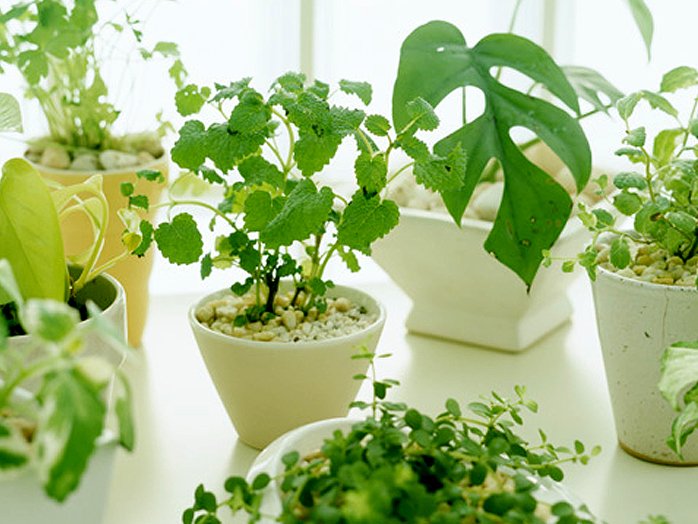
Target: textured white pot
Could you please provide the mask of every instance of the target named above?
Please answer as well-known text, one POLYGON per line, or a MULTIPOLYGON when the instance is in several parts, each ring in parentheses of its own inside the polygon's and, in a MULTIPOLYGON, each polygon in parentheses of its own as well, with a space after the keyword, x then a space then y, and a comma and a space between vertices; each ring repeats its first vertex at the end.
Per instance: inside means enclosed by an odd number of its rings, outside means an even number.
POLYGON ((666 347, 676 342, 698 340, 698 290, 694 288, 653 284, 623 277, 600 268, 596 280, 592 285, 598 329, 619 444, 629 453, 645 460, 668 464, 698 465, 698 438, 689 439, 682 451, 686 462, 681 462, 665 443, 676 415, 657 388, 661 376, 660 359, 666 347))
POLYGON ((33 524, 98 524, 103 521, 111 482, 114 463, 118 447, 113 437, 105 436, 98 441, 98 448, 91 458, 87 468, 80 482, 80 487, 61 504, 47 497, 34 470, 28 469, 0 477, 0 514, 2 523, 33 524))
MULTIPOLYGON (((574 279, 558 270, 541 268, 528 294, 524 283, 510 270, 497 261, 482 248, 492 223, 465 218, 460 229, 449 216, 437 213, 403 208, 399 225, 388 235, 374 244, 372 256, 412 300, 413 305, 405 325, 412 332, 510 351, 523 350, 567 320, 573 312, 565 291, 574 279)), ((581 250, 587 234, 578 221, 571 220, 552 250, 554 256, 574 256, 581 250)))
POLYGON ((204 326, 195 319, 195 312, 198 306, 231 292, 226 289, 209 295, 189 310, 189 320, 202 356, 221 399, 241 440, 250 446, 260 449, 287 431, 313 421, 346 415, 361 383, 351 377, 366 371, 368 363, 366 359, 350 359, 362 344, 374 351, 385 322, 385 308, 366 293, 347 287, 337 286, 328 292, 328 297, 343 296, 364 307, 371 313, 377 314, 377 320, 370 326, 353 334, 321 341, 297 342, 266 342, 241 339, 219 333, 204 326))

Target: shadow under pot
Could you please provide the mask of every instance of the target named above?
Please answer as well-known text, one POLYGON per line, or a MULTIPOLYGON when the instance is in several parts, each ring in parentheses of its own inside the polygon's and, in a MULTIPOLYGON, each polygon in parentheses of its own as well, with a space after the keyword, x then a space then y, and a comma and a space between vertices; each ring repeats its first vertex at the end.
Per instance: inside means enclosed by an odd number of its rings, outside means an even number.
POLYGON ((203 305, 231 294, 230 290, 222 290, 205 297, 189 310, 189 321, 204 361, 223 404, 240 439, 253 448, 261 449, 287 431, 311 422, 329 418, 346 416, 362 382, 353 376, 367 372, 368 359, 351 359, 364 345, 371 353, 375 350, 387 316, 384 306, 367 294, 359 290, 337 285, 326 294, 328 298, 345 297, 376 318, 370 325, 350 334, 325 339, 293 342, 262 341, 239 338, 213 330, 197 320, 196 311, 203 305))
POLYGON ((592 284, 598 330, 618 440, 622 449, 639 459, 669 465, 698 465, 698 438, 689 438, 682 450, 684 462, 666 444, 676 413, 660 393, 658 386, 661 376, 660 360, 666 348, 675 342, 698 340, 698 292, 696 288, 649 283, 621 276, 599 267, 596 279, 592 284))

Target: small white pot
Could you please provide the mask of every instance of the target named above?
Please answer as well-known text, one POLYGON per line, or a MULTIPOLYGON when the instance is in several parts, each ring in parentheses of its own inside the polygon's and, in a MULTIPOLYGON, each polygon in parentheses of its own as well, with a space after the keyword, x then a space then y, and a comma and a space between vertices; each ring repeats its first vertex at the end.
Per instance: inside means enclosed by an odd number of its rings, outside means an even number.
POLYGON ((224 289, 205 297, 189 310, 189 321, 206 366, 222 401, 241 440, 259 450, 287 431, 313 421, 346 415, 360 387, 360 381, 353 379, 353 375, 365 373, 368 363, 366 359, 350 359, 363 344, 371 351, 375 349, 386 319, 385 308, 369 295, 353 288, 337 286, 328 292, 329 297, 343 296, 366 308, 369 313, 377 314, 377 320, 370 326, 350 335, 319 341, 297 342, 268 342, 240 339, 217 332, 204 326, 195 319, 195 312, 201 305, 232 292, 224 289))
POLYGON ((0 511, 2 522, 22 524, 98 524, 103 521, 118 447, 114 438, 106 435, 97 440, 97 447, 80 482, 79 488, 68 497, 63 503, 59 503, 48 497, 40 484, 35 471, 28 468, 10 475, 0 476, 0 511))
MULTIPOLYGON (((403 208, 399 225, 388 235, 374 244, 372 256, 412 300, 413 305, 405 325, 412 332, 510 351, 522 351, 567 320, 573 312, 566 291, 574 278, 557 270, 541 268, 528 294, 525 284, 511 271, 484 250, 483 245, 491 229, 492 223, 464 218, 460 228, 455 225, 450 217, 438 213, 403 208)), ((551 252, 558 257, 575 256, 582 248, 586 238, 585 229, 573 219, 563 231, 551 252)))
POLYGON ((683 450, 685 461, 681 461, 665 443, 670 433, 672 421, 676 415, 657 388, 661 376, 660 359, 665 349, 674 342, 698 340, 698 290, 694 288, 653 284, 623 277, 599 267, 596 279, 592 284, 598 329, 618 439, 621 447, 631 454, 642 459, 665 464, 698 465, 698 438, 689 438, 683 450))

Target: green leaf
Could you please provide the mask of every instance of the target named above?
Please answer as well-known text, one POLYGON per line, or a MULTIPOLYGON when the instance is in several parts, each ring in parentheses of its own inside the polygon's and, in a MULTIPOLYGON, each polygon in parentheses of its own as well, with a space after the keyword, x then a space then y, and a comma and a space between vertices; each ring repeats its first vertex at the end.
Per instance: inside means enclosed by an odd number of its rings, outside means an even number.
POLYGON ((295 146, 294 153, 294 158, 299 168, 304 176, 308 177, 321 170, 330 163, 343 139, 343 136, 335 133, 326 133, 319 136, 314 133, 300 132, 300 137, 295 146))
POLYGON ((645 0, 626 0, 630 9, 635 22, 644 42, 649 60, 651 56, 651 49, 654 27, 652 15, 644 1, 645 0))
POLYGON ((53 300, 43 299, 30 299, 25 302, 20 315, 22 325, 27 332, 47 342, 60 343, 65 337, 71 333, 80 320, 78 312, 67 304, 53 300))
POLYGON ((505 182, 505 195, 485 247, 530 285, 542 259, 541 250, 550 248, 561 232, 571 212, 571 200, 567 192, 539 168, 528 161, 510 137, 512 127, 525 127, 537 134, 570 169, 579 191, 586 185, 591 169, 591 152, 579 123, 566 112, 541 99, 516 91, 501 84, 490 72, 499 67, 512 68, 540 83, 575 112, 579 111, 577 96, 563 72, 544 50, 524 38, 509 34, 488 35, 473 47, 467 46, 462 35, 454 25, 437 21, 422 26, 409 35, 402 47, 399 67, 393 95, 393 119, 396 129, 401 130, 411 120, 405 104, 419 96, 435 107, 452 91, 471 85, 482 91, 485 98, 485 111, 479 118, 465 125, 438 143, 434 152, 442 155, 453 148, 458 141, 469 156, 464 181, 458 190, 443 191, 442 197, 455 221, 460 222, 473 191, 489 161, 495 157, 503 167, 505 182))
POLYGON ((116 383, 114 390, 114 396, 115 400, 114 405, 114 410, 117 417, 119 428, 119 440, 122 447, 129 451, 133 451, 135 444, 135 430, 132 411, 132 395, 129 383, 123 374, 118 374, 119 379, 116 383))
POLYGON ((568 80, 573 87, 578 97, 588 102, 597 110, 608 113, 608 107, 613 105, 625 95, 595 70, 586 67, 576 66, 563 66, 562 68, 568 80), (599 95, 603 95, 608 99, 608 103, 602 101, 599 95))
POLYGON ((389 200, 381 200, 379 195, 368 197, 359 190, 353 197, 343 214, 342 219, 338 227, 337 238, 340 244, 367 254, 371 252, 371 244, 376 240, 386 235, 399 222, 399 210, 396 204, 389 200))
POLYGON ((680 410, 680 401, 682 397, 682 393, 689 387, 695 385, 698 381, 698 342, 678 342, 666 348, 661 360, 661 369, 662 375, 658 386, 660 391, 664 397, 671 405, 674 410, 680 410))
POLYGON ((674 153, 676 149, 681 143, 681 139, 684 133, 684 129, 678 128, 676 129, 666 129, 659 132, 656 136, 653 145, 653 154, 659 167, 666 165, 674 158, 674 153))
POLYGON ((391 128, 391 125, 387 119, 381 115, 368 115, 365 120, 365 126, 368 131, 373 134, 377 136, 387 136, 391 128))
POLYGON ((354 165, 356 175, 356 179, 359 186, 369 193, 378 193, 386 186, 387 178, 387 165, 383 154, 379 154, 372 156, 368 153, 361 153, 357 158, 354 165))
POLYGON ((203 252, 203 241, 195 221, 191 215, 187 213, 180 213, 174 217, 170 223, 165 222, 160 224, 154 233, 154 238, 162 254, 166 258, 172 263, 179 265, 184 264, 190 264, 198 261, 203 252))
POLYGON ((312 235, 320 232, 327 221, 332 210, 334 194, 329 187, 322 187, 320 191, 310 179, 302 179, 289 195, 282 209, 260 234, 260 239, 270 247, 288 246, 297 241, 303 241, 312 235))
POLYGON ((630 248, 627 240, 623 237, 618 237, 611 243, 610 254, 610 260, 613 265, 619 269, 622 269, 628 266, 631 260, 630 248))
POLYGON ((642 199, 638 194, 624 190, 614 197, 613 204, 619 212, 627 216, 631 216, 640 210, 642 206, 642 199))
POLYGON ((259 155, 255 155, 247 158, 239 164, 238 169, 246 184, 251 186, 260 185, 265 183, 278 188, 282 188, 284 184, 284 175, 276 166, 259 155))
POLYGON ((646 131, 644 127, 639 127, 628 131, 626 135, 622 141, 634 147, 640 147, 644 146, 646 138, 646 131))
POLYGON ((372 98, 372 86, 366 82, 357 82, 345 80, 344 79, 339 81, 339 86, 342 91, 348 94, 354 94, 359 97, 362 102, 366 105, 370 105, 372 98))
POLYGON ((76 371, 72 370, 62 370, 48 375, 39 393, 41 406, 39 414, 39 430, 35 437, 39 476, 48 495, 58 501, 62 501, 77 487, 89 459, 95 448, 95 441, 102 433, 106 409, 101 397, 102 388, 98 388, 76 371))
POLYGON ((401 148, 409 157, 416 161, 428 161, 431 155, 428 146, 422 141, 413 136, 400 137, 396 142, 397 146, 401 148))
POLYGON ((669 212, 665 213, 665 217, 671 225, 672 225, 677 229, 690 236, 694 234, 697 226, 697 220, 692 216, 684 211, 678 210, 680 211, 669 212))
POLYGON ((194 114, 199 112, 207 100, 210 95, 210 89, 206 87, 199 89, 199 87, 193 84, 190 84, 177 91, 175 98, 175 103, 178 113, 183 116, 194 114))
POLYGON ((671 429, 671 435, 667 440, 668 445, 683 459, 681 450, 687 439, 698 427, 698 403, 694 402, 686 405, 679 415, 674 420, 671 429))
POLYGON ((613 179, 613 183, 617 189, 622 189, 635 188, 641 190, 646 189, 647 185, 645 178, 640 174, 633 172, 622 172, 615 175, 613 179))
POLYGON ((436 129, 439 125, 439 119, 435 112, 433 107, 427 101, 420 97, 415 98, 417 99, 411 101, 406 104, 406 112, 415 123, 414 125, 419 129, 430 131, 436 129))
POLYGON ((205 162, 207 154, 206 144, 207 142, 207 135, 204 124, 197 120, 190 120, 185 123, 179 132, 179 137, 175 143, 171 151, 172 161, 184 169, 196 171, 205 162))
POLYGON ((251 487, 255 490, 259 490, 263 489, 268 486, 271 480, 269 475, 266 473, 261 473, 256 476, 252 483, 251 487))
POLYGON ((596 223, 598 228, 611 227, 615 223, 615 219, 613 215, 607 211, 603 209, 595 209, 591 212, 596 218, 596 223))
POLYGON ((666 92, 673 93, 678 90, 687 88, 698 84, 698 72, 695 68, 686 66, 679 66, 664 74, 660 86, 660 92, 666 92))
POLYGON ((240 98, 240 102, 235 107, 231 113, 229 120, 229 129, 231 133, 252 134, 257 133, 265 129, 271 118, 271 108, 267 107, 262 96, 254 90, 247 90, 240 98))
POLYGON ((13 273, 12 268, 8 260, 4 259, 0 259, 0 306, 14 301, 20 307, 23 303, 21 292, 13 273))
POLYGON ((348 269, 352 272, 358 272, 360 269, 359 263, 357 258, 353 251, 343 248, 341 245, 338 250, 339 256, 344 262, 348 269))
POLYGON ((445 406, 448 412, 456 418, 460 418, 462 414, 460 407, 457 401, 449 397, 446 402, 445 406))
POLYGON ((407 426, 413 429, 418 429, 422 427, 422 415, 418 411, 413 409, 409 409, 405 414, 404 419, 407 426))
POLYGON ((444 157, 434 155, 430 155, 428 159, 417 161, 414 167, 414 173, 416 181, 429 189, 440 192, 452 190, 456 190, 462 186, 466 171, 466 155, 459 143, 444 157))
POLYGON ((620 116, 623 120, 627 122, 627 121, 634 111, 634 110, 641 98, 641 95, 638 93, 632 93, 624 97, 617 101, 616 106, 620 116))
POLYGON ((266 128, 250 133, 245 133, 231 130, 227 124, 216 124, 211 125, 206 132, 205 145, 206 154, 214 163, 217 168, 224 172, 228 172, 238 163, 247 156, 257 153, 264 142, 268 133, 266 128))
POLYGON ((19 104, 13 96, 6 93, 0 93, 0 132, 23 132, 20 108, 19 104))
POLYGON ((261 231, 265 229, 269 223, 279 212, 281 208, 272 198, 269 192, 263 191, 255 191, 246 198, 244 206, 244 219, 245 227, 251 231, 261 231))
POLYGON ((37 171, 26 161, 19 159, 11 159, 3 165, 0 183, 0 259, 8 259, 23 298, 46 298, 62 301, 66 299, 68 292, 67 272, 61 232, 57 213, 53 201, 43 180, 37 171))
POLYGON ((144 255, 147 251, 152 243, 154 230, 152 224, 146 220, 142 220, 139 225, 139 229, 141 234, 141 242, 137 248, 132 252, 135 255, 140 257, 144 255))

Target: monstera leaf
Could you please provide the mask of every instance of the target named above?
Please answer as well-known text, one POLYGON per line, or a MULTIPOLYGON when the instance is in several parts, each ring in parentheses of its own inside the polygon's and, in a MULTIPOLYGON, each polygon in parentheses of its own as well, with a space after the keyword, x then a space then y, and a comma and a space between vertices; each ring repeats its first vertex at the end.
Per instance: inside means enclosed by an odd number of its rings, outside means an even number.
POLYGON ((562 71, 545 51, 525 38, 510 34, 491 34, 472 47, 468 47, 463 36, 455 26, 436 20, 417 28, 403 43, 393 97, 393 117, 396 128, 400 130, 410 122, 408 103, 420 97, 436 107, 451 91, 472 85, 484 93, 485 105, 483 114, 440 141, 434 149, 439 154, 448 153, 458 144, 468 153, 464 184, 459 189, 440 192, 452 217, 459 223, 483 170, 491 159, 498 159, 504 174, 504 192, 498 213, 484 248, 513 271, 530 287, 542 260, 542 251, 550 248, 559 236, 571 212, 572 202, 567 192, 546 173, 527 159, 509 135, 513 127, 523 127, 532 131, 551 148, 570 169, 579 191, 587 184, 591 168, 591 155, 588 143, 578 122, 567 112, 546 101, 503 85, 498 79, 495 70, 502 67, 512 68, 538 82, 573 111, 579 113, 577 95, 562 71))

